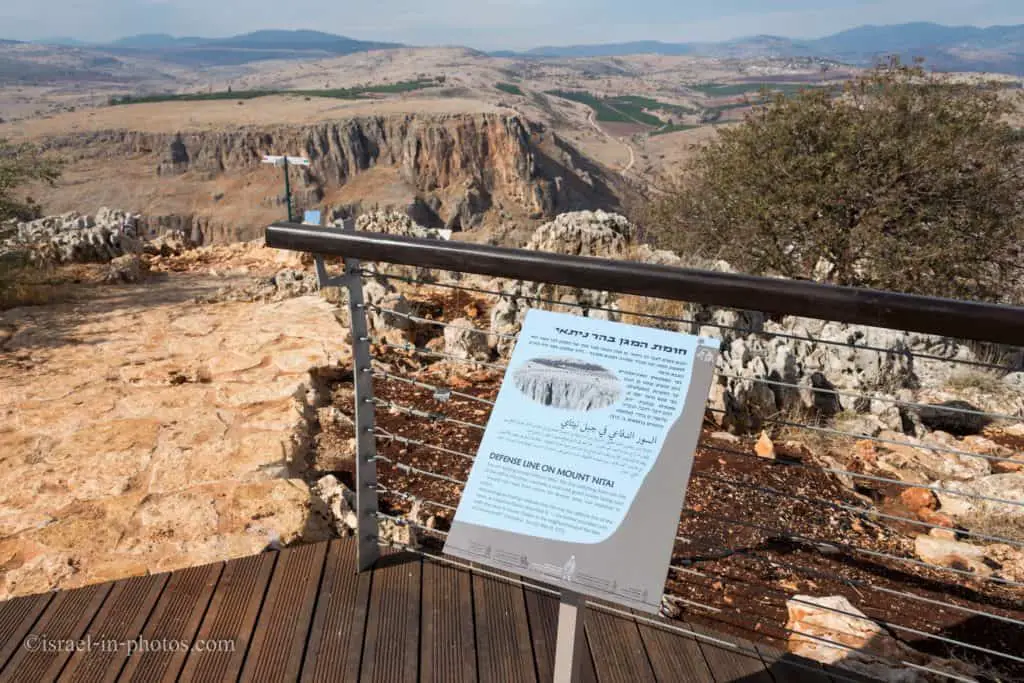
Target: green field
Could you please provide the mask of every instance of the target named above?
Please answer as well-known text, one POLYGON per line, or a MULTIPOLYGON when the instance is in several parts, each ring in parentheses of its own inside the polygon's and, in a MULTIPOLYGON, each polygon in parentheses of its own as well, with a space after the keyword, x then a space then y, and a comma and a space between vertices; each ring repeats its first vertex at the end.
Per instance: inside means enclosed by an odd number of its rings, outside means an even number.
POLYGON ((645 107, 638 102, 638 98, 625 97, 602 98, 585 91, 571 91, 553 90, 546 93, 565 99, 585 104, 594 110, 596 121, 616 123, 634 123, 654 127, 661 127, 666 123, 659 118, 645 111, 645 107))
POLYGON ((525 93, 516 85, 509 83, 500 82, 495 84, 495 88, 510 95, 521 96, 525 96, 525 93))
POLYGON ((735 97, 752 94, 760 94, 763 89, 781 93, 787 97, 793 97, 802 90, 810 90, 834 87, 832 86, 813 85, 797 83, 773 82, 758 83, 725 84, 717 83, 709 83, 687 86, 690 89, 701 93, 709 97, 735 97))
POLYGON ((654 136, 695 129, 701 127, 700 125, 688 124, 671 124, 650 132, 649 135, 654 136))
POLYGON ((413 91, 441 85, 442 79, 420 79, 412 81, 406 81, 390 84, 352 88, 312 90, 269 90, 223 91, 204 93, 164 94, 112 97, 109 101, 109 105, 120 105, 161 102, 190 101, 243 100, 276 95, 285 95, 342 99, 358 99, 375 94, 393 94, 413 91))

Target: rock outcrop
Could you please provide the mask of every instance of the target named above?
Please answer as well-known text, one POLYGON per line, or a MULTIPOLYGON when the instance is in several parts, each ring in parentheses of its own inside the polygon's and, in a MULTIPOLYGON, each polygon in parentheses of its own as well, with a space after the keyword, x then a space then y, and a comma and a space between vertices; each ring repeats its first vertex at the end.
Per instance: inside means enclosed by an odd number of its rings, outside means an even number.
MULTIPOLYGON (((492 210, 514 210, 523 217, 544 218, 569 210, 618 207, 618 180, 605 169, 584 160, 553 132, 511 113, 466 113, 458 114, 396 114, 354 117, 309 125, 254 127, 215 131, 153 133, 127 130, 114 130, 51 137, 39 143, 74 162, 101 159, 150 158, 154 175, 210 180, 225 175, 249 174, 258 169, 263 155, 280 149, 307 156, 312 166, 293 169, 293 192, 299 205, 317 206, 332 189, 343 187, 370 170, 391 169, 395 174, 386 184, 405 187, 392 209, 409 210, 450 230, 470 230, 479 224, 484 214, 492 210)), ((217 219, 206 227, 206 241, 231 238, 232 230, 217 219)), ((252 239, 263 225, 255 225, 233 239, 252 239)), ((217 216, 217 199, 201 215, 217 216)), ((125 204, 139 200, 125 191, 125 204)), ((149 207, 139 206, 139 210, 151 214, 149 207)))

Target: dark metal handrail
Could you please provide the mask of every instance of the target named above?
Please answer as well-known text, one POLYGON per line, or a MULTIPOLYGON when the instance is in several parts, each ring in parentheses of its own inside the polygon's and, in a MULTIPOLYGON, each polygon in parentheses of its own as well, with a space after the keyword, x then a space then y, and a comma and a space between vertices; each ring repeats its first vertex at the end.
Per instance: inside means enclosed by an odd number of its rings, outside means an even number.
POLYGON ((942 336, 1024 346, 1024 307, 964 301, 783 279, 688 269, 629 261, 565 255, 530 250, 310 226, 296 223, 280 222, 267 227, 266 242, 269 247, 445 270, 699 303, 709 305, 881 327, 942 336))

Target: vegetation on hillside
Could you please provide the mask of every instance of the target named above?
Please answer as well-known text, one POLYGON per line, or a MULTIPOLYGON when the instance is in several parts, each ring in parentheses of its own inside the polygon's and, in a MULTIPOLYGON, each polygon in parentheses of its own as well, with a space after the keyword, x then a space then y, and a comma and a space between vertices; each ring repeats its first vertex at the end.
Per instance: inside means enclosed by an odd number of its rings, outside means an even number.
POLYGON ((1014 288, 1024 277, 1019 243, 1024 234, 1024 167, 1021 138, 1003 119, 1013 106, 993 85, 953 84, 923 70, 893 61, 847 83, 840 98, 825 90, 805 90, 792 99, 779 92, 764 106, 756 107, 741 125, 725 128, 648 212, 649 227, 662 243, 690 254, 723 258, 747 272, 816 279, 838 284, 996 301, 1021 298, 1014 288))
POLYGON ((434 79, 419 79, 388 84, 349 88, 309 90, 276 90, 270 89, 235 91, 230 90, 202 93, 193 93, 137 95, 113 96, 109 101, 110 106, 119 105, 160 102, 189 101, 244 100, 275 95, 286 95, 340 99, 358 99, 377 94, 393 94, 413 91, 437 86, 444 83, 443 77, 434 79))
POLYGON ((30 220, 40 216, 40 206, 30 197, 24 197, 19 194, 19 189, 29 182, 38 181, 53 184, 60 175, 61 164, 43 156, 37 148, 26 144, 13 144, 0 138, 0 222, 13 219, 22 220, 30 220))
POLYGON ((500 82, 495 84, 495 88, 510 95, 520 96, 524 96, 524 92, 516 85, 510 83, 500 82))

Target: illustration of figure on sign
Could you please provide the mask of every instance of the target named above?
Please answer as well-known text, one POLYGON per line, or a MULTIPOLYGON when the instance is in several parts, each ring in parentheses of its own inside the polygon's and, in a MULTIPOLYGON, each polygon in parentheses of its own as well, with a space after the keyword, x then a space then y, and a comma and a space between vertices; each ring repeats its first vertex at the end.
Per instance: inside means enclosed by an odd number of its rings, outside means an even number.
POLYGON ((573 554, 562 568, 562 580, 569 582, 573 581, 576 569, 576 559, 573 554))
POLYGON ((715 353, 713 350, 706 348, 700 348, 697 353, 697 359, 702 362, 708 363, 709 362, 713 362, 715 358, 715 353))

